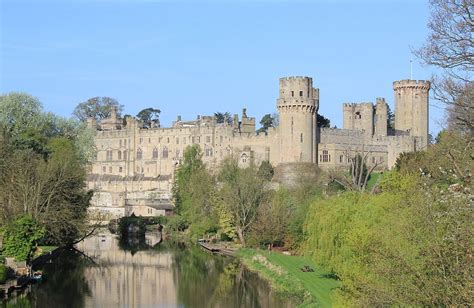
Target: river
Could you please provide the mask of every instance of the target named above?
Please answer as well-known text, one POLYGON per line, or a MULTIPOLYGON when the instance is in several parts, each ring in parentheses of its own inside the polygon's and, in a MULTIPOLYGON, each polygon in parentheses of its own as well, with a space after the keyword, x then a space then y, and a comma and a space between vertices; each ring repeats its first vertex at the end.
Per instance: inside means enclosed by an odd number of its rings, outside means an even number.
POLYGON ((18 301, 32 307, 206 307, 292 307, 291 302, 283 299, 272 291, 267 283, 241 265, 237 259, 211 255, 192 245, 185 245, 166 241, 160 242, 157 234, 147 234, 144 242, 131 241, 121 242, 115 235, 105 232, 89 238, 77 245, 77 251, 65 251, 50 263, 43 265, 44 281, 34 286, 18 301))

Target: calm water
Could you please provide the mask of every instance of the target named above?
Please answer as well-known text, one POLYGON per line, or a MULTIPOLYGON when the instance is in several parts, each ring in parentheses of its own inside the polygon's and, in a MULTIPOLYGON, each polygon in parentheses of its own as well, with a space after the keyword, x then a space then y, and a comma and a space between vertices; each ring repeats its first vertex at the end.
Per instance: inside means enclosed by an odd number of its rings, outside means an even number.
POLYGON ((78 251, 65 251, 53 262, 44 266, 45 281, 31 288, 31 290, 20 302, 32 307, 276 307, 292 307, 291 303, 282 299, 272 292, 267 283, 248 271, 236 259, 210 255, 197 247, 187 247, 165 241, 160 243, 157 235, 147 234, 146 242, 121 242, 114 236, 107 232, 88 239, 77 246, 78 251))

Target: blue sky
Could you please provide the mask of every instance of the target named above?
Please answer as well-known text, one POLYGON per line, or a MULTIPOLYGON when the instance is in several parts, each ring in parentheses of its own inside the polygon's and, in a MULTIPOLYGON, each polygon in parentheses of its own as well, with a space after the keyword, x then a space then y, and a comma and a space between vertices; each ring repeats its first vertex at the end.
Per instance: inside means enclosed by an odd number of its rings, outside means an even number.
MULTIPOLYGON (((45 110, 69 117, 77 104, 94 96, 111 96, 125 105, 125 113, 134 114, 146 107, 156 107, 162 110, 162 124, 169 125, 179 114, 185 119, 193 119, 199 114, 211 114, 217 111, 228 111, 240 114, 242 107, 247 107, 249 115, 256 116, 258 121, 266 113, 273 113, 278 92, 278 78, 285 76, 311 76, 315 86, 320 88, 320 113, 331 119, 332 124, 342 127, 342 102, 374 102, 376 97, 385 97, 393 109, 392 81, 410 77, 410 59, 414 58, 413 79, 430 79, 432 68, 420 66, 410 49, 422 46, 427 35, 428 3, 422 0, 378 1, 269 1, 156 1, 148 0, 122 1, 102 0, 94 1, 80 0, 46 1, 3 0, 1 6, 1 68, 0 92, 23 91, 38 97, 43 103, 45 110)), ((437 133, 443 117, 442 109, 432 102, 430 112, 430 132, 437 133)))

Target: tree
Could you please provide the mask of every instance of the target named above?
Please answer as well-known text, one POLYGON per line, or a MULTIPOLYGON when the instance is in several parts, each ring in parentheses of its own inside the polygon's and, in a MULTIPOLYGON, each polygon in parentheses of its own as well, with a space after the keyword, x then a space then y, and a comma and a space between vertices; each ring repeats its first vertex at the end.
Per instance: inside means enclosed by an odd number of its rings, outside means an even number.
POLYGON ((258 169, 253 165, 247 168, 239 168, 236 160, 229 158, 224 161, 220 170, 219 179, 222 185, 219 195, 227 209, 232 216, 235 224, 237 234, 242 245, 246 245, 245 239, 252 224, 254 223, 260 206, 267 196, 265 188, 267 181, 258 175, 258 169))
POLYGON ((110 117, 113 109, 115 108, 118 116, 120 116, 124 106, 120 104, 116 99, 108 97, 93 97, 84 102, 78 104, 73 111, 73 115, 78 119, 84 123, 88 118, 94 118, 98 123, 102 119, 110 117))
POLYGON ((271 181, 273 177, 274 173, 274 169, 270 162, 266 161, 262 161, 258 169, 258 174, 264 179, 268 181, 271 181))
POLYGON ((323 116, 324 115, 317 114, 317 126, 320 128, 329 128, 330 126, 330 120, 323 116))
POLYGON ((430 0, 431 16, 428 25, 430 33, 424 46, 414 52, 417 57, 421 59, 423 63, 441 68, 443 73, 441 77, 433 75, 432 86, 434 97, 448 106, 450 127, 469 133, 472 137, 474 133, 474 96, 472 76, 474 69, 474 40, 472 36, 474 29, 474 2, 467 0, 430 0))
POLYGON ((3 248, 3 254, 8 257, 13 257, 18 261, 29 261, 37 242, 44 236, 45 231, 38 223, 38 222, 29 215, 23 215, 13 220, 7 225, 4 237, 3 248))
POLYGON ((142 122, 144 127, 147 128, 160 127, 159 116, 161 112, 160 109, 150 108, 146 108, 142 110, 136 116, 138 120, 142 122))
POLYGON ((216 112, 215 114, 214 112, 214 117, 216 118, 216 122, 219 124, 228 123, 226 124, 231 124, 232 122, 232 118, 229 112, 223 112, 225 113, 220 112, 216 112))
POLYGON ((395 116, 389 105, 387 105, 387 129, 390 131, 395 129, 395 116))
POLYGON ((263 116, 260 122, 261 126, 262 127, 257 130, 257 133, 266 133, 268 132, 268 128, 273 127, 274 127, 274 118, 271 114, 267 114, 263 116))

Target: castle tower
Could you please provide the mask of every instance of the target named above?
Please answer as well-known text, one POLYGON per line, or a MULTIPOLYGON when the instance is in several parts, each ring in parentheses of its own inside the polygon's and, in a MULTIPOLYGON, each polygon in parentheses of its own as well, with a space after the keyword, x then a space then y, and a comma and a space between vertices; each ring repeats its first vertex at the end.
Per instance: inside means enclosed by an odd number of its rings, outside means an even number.
POLYGON ((280 92, 277 101, 277 107, 279 114, 279 129, 280 163, 297 162, 307 162, 316 163, 317 151, 316 128, 317 128, 316 117, 317 111, 319 107, 319 90, 312 87, 312 78, 306 77, 287 77, 285 78, 280 78, 280 92))
POLYGON ((372 103, 344 103, 343 106, 343 129, 362 130, 366 135, 372 136, 374 128, 374 107, 372 103))
POLYGON ((388 106, 386 103, 384 98, 376 98, 375 113, 374 120, 375 118, 375 124, 374 122, 375 130, 375 135, 380 136, 385 136, 387 135, 388 127, 387 123, 388 119, 388 106))
POLYGON ((408 131, 411 136, 421 137, 422 139, 421 144, 418 144, 417 148, 419 149, 427 147, 428 141, 429 98, 430 82, 422 80, 402 80, 400 81, 395 81, 393 84, 395 99, 395 129, 398 131, 408 131))

